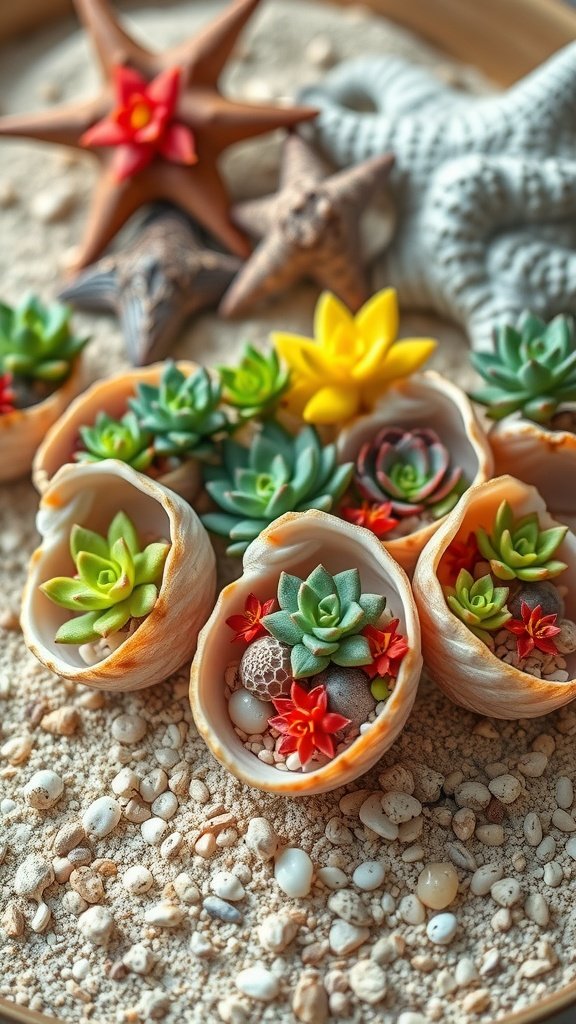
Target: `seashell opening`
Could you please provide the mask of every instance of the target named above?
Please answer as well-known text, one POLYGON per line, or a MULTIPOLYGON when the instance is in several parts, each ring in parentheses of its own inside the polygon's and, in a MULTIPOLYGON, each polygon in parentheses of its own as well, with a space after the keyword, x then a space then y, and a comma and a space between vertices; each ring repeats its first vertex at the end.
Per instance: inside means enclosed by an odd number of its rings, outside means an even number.
MULTIPOLYGON (((421 553, 413 579, 413 588, 421 623, 425 664, 438 686, 456 703, 481 714, 506 719, 529 718, 547 714, 576 697, 576 654, 566 655, 569 681, 561 682, 537 678, 503 662, 452 613, 445 601, 441 585, 448 581, 443 568, 443 558, 449 545, 457 538, 463 540, 479 526, 490 526, 502 501, 508 500, 516 518, 537 511, 541 529, 560 525, 548 512, 544 501, 536 489, 510 476, 502 476, 469 489, 421 553)), ((568 567, 556 581, 568 588, 565 616, 574 620, 576 616, 576 536, 569 531, 555 556, 567 563, 568 567)))
POLYGON ((422 664, 419 624, 407 577, 372 533, 323 512, 314 510, 301 513, 287 513, 264 530, 244 554, 242 577, 224 589, 209 620, 200 634, 197 652, 192 666, 190 698, 196 725, 215 757, 236 777, 254 787, 288 795, 307 795, 329 791, 354 779, 369 769, 393 743, 406 722, 414 701, 422 664), (284 570, 304 578, 320 563, 332 574, 354 567, 359 569, 363 591, 385 594, 387 607, 400 621, 399 629, 408 639, 409 649, 402 661, 394 688, 385 708, 370 728, 327 764, 305 773, 282 772, 260 761, 245 748, 235 732, 227 707, 224 676, 230 661, 242 655, 241 644, 231 644, 226 618, 242 611, 247 597, 252 592, 262 599, 276 593, 280 572, 284 570))
POLYGON ((494 454, 496 475, 511 472, 518 478, 536 487, 554 517, 569 525, 572 530, 576 532, 576 434, 562 430, 551 430, 518 416, 511 417, 494 424, 488 436, 494 454))
MULTIPOLYGON (((360 418, 340 434, 337 443, 340 462, 354 461, 364 443, 373 439, 381 427, 387 424, 405 428, 428 427, 434 430, 450 454, 452 465, 460 465, 469 484, 474 485, 489 479, 493 471, 493 459, 489 443, 472 405, 464 392, 434 371, 427 371, 402 381, 390 388, 373 413, 360 418)), ((383 542, 385 547, 409 574, 413 573, 420 552, 446 517, 434 521, 407 535, 383 542)))
POLYGON ((37 527, 43 539, 40 547, 33 553, 23 597, 21 621, 27 646, 50 670, 61 676, 107 689, 138 689, 164 679, 183 664, 194 652, 198 631, 212 608, 215 586, 215 557, 206 533, 192 509, 175 494, 116 460, 107 460, 91 465, 65 466, 56 475, 41 501, 37 519, 37 527), (69 550, 70 531, 74 522, 105 535, 113 516, 122 508, 133 522, 142 542, 165 539, 171 544, 164 567, 162 582, 154 608, 118 649, 94 665, 87 666, 80 656, 78 646, 54 642, 54 634, 72 614, 51 601, 38 589, 41 584, 56 576, 74 574, 75 568, 69 550))
MULTIPOLYGON (((72 464, 72 455, 78 440, 79 428, 84 425, 92 425, 100 411, 106 412, 111 418, 120 419, 128 410, 128 400, 135 392, 138 383, 158 384, 165 364, 157 363, 149 366, 124 372, 96 382, 73 401, 43 438, 33 461, 33 483, 41 494, 45 492, 55 474, 63 465, 72 464)), ((192 502, 201 488, 201 471, 197 461, 191 458, 175 469, 159 477, 157 481, 192 502)), ((198 367, 192 362, 177 362, 177 368, 187 375, 192 374, 198 367)))

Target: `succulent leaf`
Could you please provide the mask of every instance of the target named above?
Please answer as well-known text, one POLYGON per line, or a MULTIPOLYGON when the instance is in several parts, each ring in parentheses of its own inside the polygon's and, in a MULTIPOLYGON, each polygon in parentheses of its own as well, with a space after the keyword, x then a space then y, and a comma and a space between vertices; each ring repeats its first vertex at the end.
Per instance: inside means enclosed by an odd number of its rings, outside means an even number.
POLYGON ((152 443, 152 434, 141 427, 134 413, 130 411, 119 420, 115 420, 103 412, 99 413, 93 426, 82 425, 79 429, 79 436, 85 448, 74 452, 74 459, 79 462, 95 462, 110 458, 118 459, 128 464, 140 472, 144 472, 150 467, 155 455, 152 443))
POLYGON ((461 569, 454 587, 444 587, 444 595, 451 610, 469 629, 486 642, 490 632, 497 631, 512 617, 506 606, 509 590, 505 587, 495 587, 492 578, 489 574, 477 580, 465 569, 461 569))
POLYGON ((234 367, 218 367, 223 386, 223 397, 225 402, 239 410, 242 418, 250 418, 266 416, 272 413, 276 407, 280 398, 288 387, 290 375, 287 369, 282 368, 276 352, 263 353, 248 343, 243 350, 239 364, 234 367))
POLYGON ((476 529, 476 537, 479 549, 484 558, 489 561, 492 573, 500 579, 509 580, 516 578, 528 581, 548 579, 558 575, 567 568, 566 563, 552 558, 566 535, 568 527, 555 527, 540 531, 537 513, 532 513, 514 521, 512 509, 508 502, 504 501, 499 507, 494 521, 492 533, 488 534, 487 529, 481 528, 476 529))
POLYGON ((6 372, 32 380, 38 380, 56 384, 61 383, 69 376, 73 362, 89 339, 73 336, 70 325, 71 309, 59 304, 44 306, 34 295, 25 297, 15 308, 2 304, 0 311, 0 373, 6 372))

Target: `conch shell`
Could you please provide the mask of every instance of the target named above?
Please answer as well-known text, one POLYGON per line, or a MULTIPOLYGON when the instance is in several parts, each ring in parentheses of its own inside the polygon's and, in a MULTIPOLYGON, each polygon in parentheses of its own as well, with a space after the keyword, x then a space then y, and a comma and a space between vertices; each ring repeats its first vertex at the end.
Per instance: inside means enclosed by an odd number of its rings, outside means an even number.
MULTIPOLYGON (((381 427, 387 424, 405 428, 428 427, 434 430, 450 453, 453 462, 461 467, 469 484, 476 484, 491 478, 493 470, 493 459, 489 443, 473 406, 463 391, 435 371, 427 371, 403 380, 390 388, 371 414, 359 418, 341 433, 337 442, 340 462, 354 461, 364 443, 375 437, 381 427)), ((413 573, 419 554, 444 520, 441 518, 408 535, 383 542, 385 547, 409 575, 413 573)))
POLYGON ((18 479, 29 472, 37 449, 49 430, 67 408, 72 400, 82 388, 83 375, 81 354, 73 363, 69 377, 53 392, 42 401, 30 407, 13 411, 0 416, 0 483, 18 479))
MULTIPOLYGON (((502 500, 508 501, 516 518, 537 511, 542 529, 560 525, 547 512, 545 503, 536 489, 510 476, 502 476, 469 489, 439 528, 420 556, 413 579, 413 588, 421 623, 423 650, 426 667, 437 684, 454 702, 483 715, 510 720, 536 717, 547 714, 576 698, 576 655, 567 655, 572 678, 567 682, 547 681, 530 675, 502 661, 451 612, 444 598, 442 585, 447 583, 442 571, 442 559, 448 547, 456 537, 464 539, 479 526, 490 527, 502 500)), ((576 619, 576 536, 568 532, 556 556, 569 565, 558 581, 570 588, 565 604, 567 617, 576 619)))
POLYGON ((309 795, 329 791, 355 779, 369 769, 393 743, 405 724, 415 698, 422 665, 419 622, 407 577, 371 532, 315 509, 302 513, 287 513, 266 528, 244 553, 243 576, 223 589, 210 618, 200 633, 197 652, 192 666, 190 697, 196 726, 214 755, 232 774, 250 786, 284 795, 309 795), (281 772, 259 760, 242 745, 229 718, 224 690, 225 668, 238 652, 230 642, 230 631, 225 623, 229 616, 243 610, 246 598, 252 591, 262 598, 275 594, 282 569, 305 578, 321 562, 331 574, 355 567, 359 570, 364 591, 385 594, 388 608, 400 619, 400 630, 408 639, 409 649, 401 664, 397 680, 385 709, 368 730, 362 734, 344 751, 328 763, 309 773, 281 772))
POLYGON ((512 473, 518 478, 536 487, 553 515, 576 532, 576 434, 563 430, 550 430, 538 424, 520 417, 509 417, 495 424, 489 432, 488 437, 494 454, 496 474, 512 473))
MULTIPOLYGON (((97 414, 101 411, 116 419, 121 418, 128 410, 128 399, 135 394, 136 384, 143 383, 155 385, 159 383, 165 363, 156 363, 146 367, 125 371, 94 383, 66 408, 67 402, 60 411, 64 413, 46 434, 33 460, 33 482, 39 493, 44 493, 58 469, 65 464, 72 463, 72 454, 77 443, 80 426, 94 424, 97 414)), ((177 468, 159 477, 158 482, 176 492, 191 503, 201 489, 201 472, 198 461, 191 459, 185 461, 177 468)), ((176 365, 186 375, 192 374, 197 368, 196 364, 183 360, 176 365)))
POLYGON ((213 607, 216 575, 214 553, 206 533, 194 511, 176 494, 117 460, 106 460, 99 463, 61 467, 41 500, 37 521, 43 543, 32 555, 22 603, 21 623, 26 645, 49 670, 60 676, 104 690, 128 691, 140 689, 162 681, 191 658, 195 650, 198 633, 213 607), (133 521, 141 537, 149 540, 164 538, 171 542, 158 597, 153 610, 115 652, 94 665, 88 666, 82 660, 75 645, 55 644, 53 636, 70 613, 51 602, 39 589, 40 584, 55 576, 72 574, 73 566, 69 551, 70 530, 74 522, 104 534, 118 510, 124 510, 133 521))

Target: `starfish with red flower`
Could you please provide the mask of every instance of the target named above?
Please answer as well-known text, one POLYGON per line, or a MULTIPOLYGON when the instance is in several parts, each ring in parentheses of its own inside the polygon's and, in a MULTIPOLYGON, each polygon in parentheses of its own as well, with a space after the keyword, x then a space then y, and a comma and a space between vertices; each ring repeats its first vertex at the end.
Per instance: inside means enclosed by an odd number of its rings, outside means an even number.
POLYGON ((15 408, 14 404, 15 396, 12 386, 12 378, 11 374, 7 373, 0 376, 0 415, 5 415, 13 412, 15 408))
POLYGON ((274 706, 279 715, 268 720, 268 725, 284 736, 278 748, 278 754, 297 753, 302 765, 306 764, 317 750, 332 759, 335 753, 333 735, 351 724, 349 719, 339 714, 329 712, 326 687, 322 685, 317 686, 308 692, 297 683, 293 681, 289 698, 278 698, 273 700, 274 706))
POLYGON ((261 622, 262 618, 273 610, 276 602, 274 598, 262 602, 251 592, 246 599, 244 613, 233 615, 226 619, 226 624, 232 629, 236 631, 230 642, 242 642, 248 645, 261 636, 268 635, 268 631, 261 622))
POLYGON ((362 633, 368 640, 373 661, 368 665, 364 665, 363 669, 372 680, 375 676, 383 677, 396 678, 402 660, 409 649, 406 638, 397 631, 400 619, 396 618, 392 620, 382 629, 372 626, 366 626, 362 633))
POLYGON ((552 655, 559 654, 554 639, 562 630, 556 625, 557 613, 542 615, 542 607, 538 605, 532 609, 526 602, 521 601, 521 619, 511 619, 505 624, 505 628, 516 635, 517 651, 519 659, 525 659, 536 649, 546 654, 552 655))
POLYGON ((372 532, 380 539, 396 527, 400 521, 391 515, 392 507, 391 502, 375 503, 365 501, 359 506, 346 506, 341 509, 342 518, 351 523, 366 528, 372 532))

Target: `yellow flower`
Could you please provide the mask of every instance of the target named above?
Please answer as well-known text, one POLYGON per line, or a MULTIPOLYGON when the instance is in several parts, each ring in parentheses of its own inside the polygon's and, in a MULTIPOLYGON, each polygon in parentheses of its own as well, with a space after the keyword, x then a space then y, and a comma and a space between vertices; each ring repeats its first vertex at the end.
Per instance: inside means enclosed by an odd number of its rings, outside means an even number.
POLYGON ((395 289, 385 289, 374 295, 354 316, 333 294, 326 292, 321 295, 316 306, 314 320, 314 339, 286 333, 273 333, 272 339, 278 353, 291 370, 291 386, 286 396, 286 404, 290 410, 311 424, 339 424, 369 410, 392 383, 415 372, 430 356, 438 343, 431 339, 396 339, 398 328, 398 307, 395 289))

